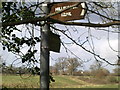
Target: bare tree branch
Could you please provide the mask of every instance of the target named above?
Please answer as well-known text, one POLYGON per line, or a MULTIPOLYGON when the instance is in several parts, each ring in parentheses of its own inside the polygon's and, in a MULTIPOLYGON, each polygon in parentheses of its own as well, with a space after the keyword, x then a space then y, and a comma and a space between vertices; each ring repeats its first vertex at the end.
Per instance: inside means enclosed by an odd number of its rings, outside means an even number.
POLYGON ((14 22, 3 22, 2 25, 3 27, 12 26, 23 24, 33 23, 31 24, 35 23, 34 24, 41 21, 47 21, 47 20, 53 23, 56 23, 66 25, 73 25, 80 26, 95 27, 100 27, 98 28, 103 27, 107 27, 115 25, 120 25, 120 20, 118 20, 112 19, 103 15, 99 13, 97 13, 94 11, 87 9, 87 10, 100 16, 109 20, 112 20, 110 22, 102 24, 99 23, 95 24, 97 23, 92 23, 88 22, 90 23, 75 22, 65 22, 57 20, 50 18, 50 17, 63 12, 74 7, 76 7, 80 5, 82 3, 79 3, 75 4, 69 7, 58 12, 52 13, 44 17, 37 17, 39 18, 35 17, 37 18, 26 19, 14 22))
POLYGON ((99 55, 94 52, 91 51, 87 49, 81 45, 79 44, 74 40, 72 39, 74 38, 72 38, 64 32, 63 31, 58 29, 54 27, 51 28, 55 28, 54 29, 61 32, 62 33, 73 42, 78 46, 80 47, 91 54, 97 57, 102 60, 111 65, 120 65, 118 64, 114 64, 110 62, 108 61, 110 60, 106 60, 105 58, 103 58, 99 55))
POLYGON ((51 22, 65 25, 73 25, 80 26, 93 27, 99 27, 100 28, 105 27, 109 27, 113 25, 120 25, 120 21, 114 21, 103 24, 98 24, 100 23, 97 24, 93 23, 89 23, 75 22, 65 22, 53 19, 50 19, 51 22))

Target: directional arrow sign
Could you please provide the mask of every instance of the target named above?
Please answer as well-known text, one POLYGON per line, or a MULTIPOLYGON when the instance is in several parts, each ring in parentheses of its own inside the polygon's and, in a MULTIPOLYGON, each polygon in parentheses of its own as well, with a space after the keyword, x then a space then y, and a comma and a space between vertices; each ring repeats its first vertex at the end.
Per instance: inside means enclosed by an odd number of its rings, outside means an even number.
MULTIPOLYGON (((65 11, 59 14, 57 14, 51 17, 51 18, 63 21, 68 21, 75 20, 84 19, 86 12, 87 7, 85 3, 81 2, 81 4, 79 6, 68 9, 70 10, 65 10, 65 11)), ((63 2, 65 3, 61 3, 53 4, 53 7, 52 5, 51 9, 50 13, 60 12, 61 11, 72 6, 73 5, 77 4, 79 2, 63 2)))

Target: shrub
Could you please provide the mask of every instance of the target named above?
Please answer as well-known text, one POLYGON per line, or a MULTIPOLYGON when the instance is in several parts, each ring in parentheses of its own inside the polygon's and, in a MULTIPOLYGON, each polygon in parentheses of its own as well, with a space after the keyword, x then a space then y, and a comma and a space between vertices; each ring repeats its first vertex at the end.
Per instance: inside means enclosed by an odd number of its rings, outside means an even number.
POLYGON ((112 83, 119 83, 119 82, 118 78, 114 76, 110 76, 109 78, 108 76, 108 81, 112 83))

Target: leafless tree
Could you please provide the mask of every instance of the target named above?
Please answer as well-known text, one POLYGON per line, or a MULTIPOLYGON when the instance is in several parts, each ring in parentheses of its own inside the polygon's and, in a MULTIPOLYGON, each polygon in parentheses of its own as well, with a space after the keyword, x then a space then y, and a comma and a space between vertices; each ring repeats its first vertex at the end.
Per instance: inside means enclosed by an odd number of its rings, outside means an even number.
POLYGON ((76 70, 77 72, 78 67, 82 66, 81 65, 81 64, 78 60, 77 58, 68 58, 67 61, 67 68, 70 75, 73 75, 76 70))
POLYGON ((58 70, 61 75, 64 74, 65 70, 67 66, 67 62, 66 64, 67 58, 63 57, 60 58, 58 58, 58 61, 54 64, 56 65, 54 65, 57 70, 57 72, 58 70))

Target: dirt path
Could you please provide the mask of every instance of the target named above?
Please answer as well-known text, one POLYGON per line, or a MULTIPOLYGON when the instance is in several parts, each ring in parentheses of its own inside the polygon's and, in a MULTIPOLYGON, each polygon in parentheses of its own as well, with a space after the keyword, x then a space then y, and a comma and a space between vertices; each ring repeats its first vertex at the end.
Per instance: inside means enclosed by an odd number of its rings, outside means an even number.
POLYGON ((102 86, 103 85, 98 85, 86 82, 82 80, 78 79, 78 77, 73 77, 75 76, 71 77, 72 76, 68 77, 70 79, 74 81, 79 83, 81 85, 78 85, 79 89, 81 87, 91 87, 96 86, 94 87, 98 86, 102 86))

